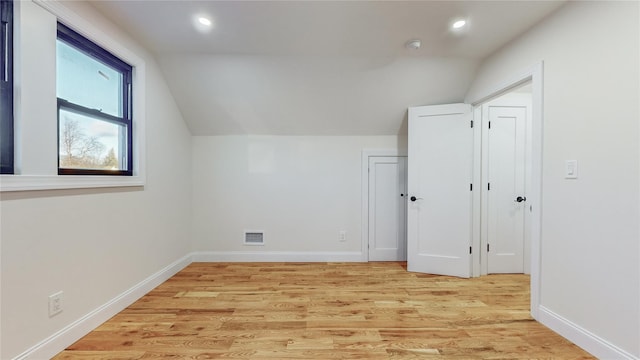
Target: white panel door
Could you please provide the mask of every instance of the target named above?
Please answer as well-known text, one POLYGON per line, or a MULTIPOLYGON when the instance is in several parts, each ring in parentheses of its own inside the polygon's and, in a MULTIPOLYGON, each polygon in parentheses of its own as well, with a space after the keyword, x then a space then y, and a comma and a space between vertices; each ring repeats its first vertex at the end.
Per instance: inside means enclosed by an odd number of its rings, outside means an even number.
POLYGON ((485 110, 484 119, 488 119, 487 128, 488 152, 487 156, 488 164, 487 213, 488 273, 524 273, 524 242, 526 201, 525 186, 525 147, 526 119, 527 111, 526 107, 506 106, 487 106, 485 110))
POLYGON ((368 215, 369 257, 369 261, 406 261, 406 157, 393 156, 385 157, 372 155, 369 159, 369 197, 368 202, 369 210, 368 215))
POLYGON ((471 126, 472 113, 470 105, 464 104, 443 105, 409 108, 408 179, 408 191, 409 195, 407 219, 408 263, 408 270, 412 271, 463 277, 469 277, 471 269, 472 193, 470 187, 472 181, 473 133, 471 126))

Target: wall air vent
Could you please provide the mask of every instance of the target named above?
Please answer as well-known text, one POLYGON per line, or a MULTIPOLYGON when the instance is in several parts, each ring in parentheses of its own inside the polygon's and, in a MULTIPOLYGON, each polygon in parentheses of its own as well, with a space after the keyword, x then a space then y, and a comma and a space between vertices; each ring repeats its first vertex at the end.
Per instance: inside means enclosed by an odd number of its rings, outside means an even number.
POLYGON ((244 244, 247 245, 264 245, 264 232, 262 231, 251 231, 245 230, 244 235, 244 244))

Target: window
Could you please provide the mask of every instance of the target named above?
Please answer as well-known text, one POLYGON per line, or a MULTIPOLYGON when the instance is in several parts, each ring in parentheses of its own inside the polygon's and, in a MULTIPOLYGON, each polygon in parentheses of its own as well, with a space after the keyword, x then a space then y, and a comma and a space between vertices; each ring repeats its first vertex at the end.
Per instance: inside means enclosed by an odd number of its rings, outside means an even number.
MULTIPOLYGON (((0 39, 12 39, 15 58, 12 65, 14 72, 4 72, 13 79, 13 123, 1 113, 10 107, 0 104, 0 136, 13 141, 12 147, 0 139, 3 172, 0 176, 0 192, 66 189, 125 187, 140 187, 146 184, 145 146, 146 138, 146 67, 145 60, 137 51, 124 45, 130 40, 116 31, 117 27, 105 23, 89 21, 76 12, 74 2, 57 0, 45 1, 20 1, 0 0, 2 20, 0 39), (11 28, 3 24, 13 16, 13 37, 3 31, 11 28), (4 156, 13 162, 13 172, 5 171, 4 156), (67 130, 67 147, 62 146, 65 126, 67 130)), ((1 50, 12 48, 0 43, 0 60, 11 59, 1 50)), ((0 65, 0 84, 3 79, 3 61, 0 65)))
POLYGON ((0 5, 1 34, 0 45, 0 72, 1 70, 0 79, 0 174, 14 174, 14 157, 13 102, 13 4, 11 0, 1 0, 0 5))
POLYGON ((56 49, 56 73, 57 77, 56 84, 58 111, 58 175, 133 175, 132 132, 132 67, 107 51, 59 22, 56 49))

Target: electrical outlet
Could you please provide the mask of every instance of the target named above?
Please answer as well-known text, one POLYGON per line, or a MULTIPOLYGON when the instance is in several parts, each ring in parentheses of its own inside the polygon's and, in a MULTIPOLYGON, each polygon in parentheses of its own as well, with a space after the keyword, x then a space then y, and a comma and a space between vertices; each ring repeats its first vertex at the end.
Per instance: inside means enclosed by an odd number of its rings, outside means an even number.
POLYGON ((338 240, 341 242, 345 242, 346 240, 346 231, 342 230, 343 231, 339 231, 338 236, 338 240))
POLYGON ((63 291, 60 291, 56 293, 49 296, 49 317, 55 316, 63 311, 63 291))

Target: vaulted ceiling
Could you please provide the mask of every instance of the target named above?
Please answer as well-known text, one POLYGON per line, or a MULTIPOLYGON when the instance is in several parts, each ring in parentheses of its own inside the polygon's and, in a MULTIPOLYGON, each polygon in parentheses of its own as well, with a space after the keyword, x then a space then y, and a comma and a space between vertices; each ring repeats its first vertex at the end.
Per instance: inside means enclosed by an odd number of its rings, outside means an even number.
POLYGON ((394 135, 403 129, 407 107, 462 101, 480 63, 484 58, 521 34, 562 5, 563 1, 144 1, 93 1, 93 5, 154 53, 186 122, 194 135, 257 134, 282 135, 394 135), (213 22, 210 30, 199 28, 197 16, 205 16, 213 22), (451 29, 452 21, 466 18, 467 26, 457 32, 451 29), (421 39, 421 49, 407 49, 404 44, 411 39, 421 39))

